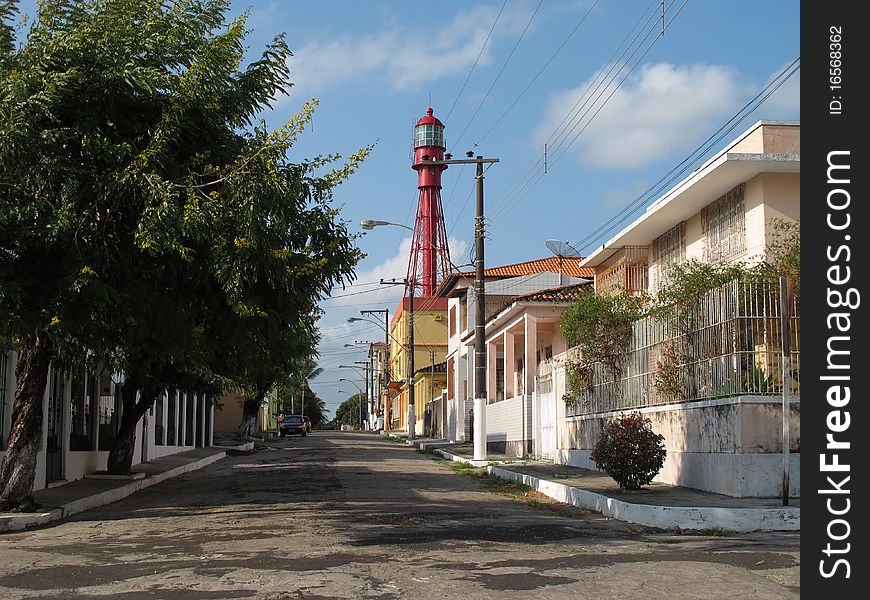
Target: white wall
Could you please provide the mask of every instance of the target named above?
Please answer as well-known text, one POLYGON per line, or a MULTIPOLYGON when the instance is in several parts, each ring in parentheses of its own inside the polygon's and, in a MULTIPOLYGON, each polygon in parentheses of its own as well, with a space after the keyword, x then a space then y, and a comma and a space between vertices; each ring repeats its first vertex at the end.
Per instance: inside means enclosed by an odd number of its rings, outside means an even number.
MULTIPOLYGON (((486 405, 486 434, 488 446, 506 443, 508 452, 512 451, 518 455, 523 454, 522 449, 518 447, 520 442, 533 439, 533 410, 532 395, 528 394, 506 399, 502 401, 486 405)), ((500 449, 497 445, 496 449, 500 449)))

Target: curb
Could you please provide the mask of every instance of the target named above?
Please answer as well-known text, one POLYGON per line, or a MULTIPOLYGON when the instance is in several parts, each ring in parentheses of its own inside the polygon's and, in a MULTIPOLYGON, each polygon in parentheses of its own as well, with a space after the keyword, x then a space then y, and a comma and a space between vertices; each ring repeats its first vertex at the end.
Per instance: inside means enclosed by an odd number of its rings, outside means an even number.
POLYGON ((112 503, 127 497, 140 490, 154 485, 164 481, 204 467, 226 457, 226 452, 220 452, 201 459, 130 483, 119 487, 73 501, 62 506, 42 513, 30 513, 7 517, 0 517, 0 533, 24 530, 31 527, 41 526, 70 516, 74 514, 112 503))
POLYGON ((237 445, 214 445, 210 447, 222 450, 245 451, 250 451, 254 449, 255 445, 255 441, 250 441, 243 444, 237 445))
POLYGON ((438 449, 434 450, 451 460, 485 467, 488 473, 509 481, 522 483, 554 499, 567 504, 597 511, 606 516, 637 524, 665 529, 692 530, 705 530, 718 529, 740 533, 756 531, 800 531, 800 509, 795 507, 771 508, 674 507, 631 503, 601 494, 497 467, 488 461, 473 461, 438 449))

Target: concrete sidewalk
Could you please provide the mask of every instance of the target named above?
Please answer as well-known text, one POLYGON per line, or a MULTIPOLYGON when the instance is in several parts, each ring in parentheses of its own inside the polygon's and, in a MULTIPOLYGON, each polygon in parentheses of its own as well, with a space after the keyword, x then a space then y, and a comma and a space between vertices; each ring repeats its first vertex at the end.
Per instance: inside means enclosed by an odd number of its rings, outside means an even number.
POLYGON ((790 499, 789 506, 784 507, 780 498, 738 498, 676 486, 658 483, 653 483, 638 491, 624 491, 605 473, 557 464, 547 461, 525 460, 490 453, 486 462, 471 460, 473 449, 468 443, 449 447, 432 449, 446 458, 485 467, 488 472, 504 479, 523 483, 550 497, 575 506, 596 510, 607 516, 638 524, 666 529, 693 530, 718 530, 740 532, 763 531, 800 531, 800 499, 790 499))
POLYGON ((0 532, 18 531, 60 520, 74 514, 120 500, 140 490, 185 473, 202 468, 225 457, 227 452, 222 448, 209 447, 196 449, 158 458, 132 467, 133 473, 140 473, 145 476, 137 479, 128 478, 120 479, 84 478, 66 484, 37 491, 33 494, 35 502, 42 507, 34 513, 0 513, 0 532))

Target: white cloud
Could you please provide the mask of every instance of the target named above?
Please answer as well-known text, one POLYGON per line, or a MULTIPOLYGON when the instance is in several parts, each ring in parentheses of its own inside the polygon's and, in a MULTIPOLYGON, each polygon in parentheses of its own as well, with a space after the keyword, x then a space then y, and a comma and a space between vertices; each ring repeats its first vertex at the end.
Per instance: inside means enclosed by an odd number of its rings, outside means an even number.
MULTIPOLYGON (((343 36, 327 42, 314 41, 294 51, 294 57, 290 59, 291 80, 301 95, 311 95, 333 85, 371 78, 379 82, 384 78, 393 89, 402 90, 449 75, 466 72, 475 61, 497 14, 497 6, 480 6, 457 14, 451 21, 438 28, 420 25, 404 28, 394 25, 376 32, 360 36, 343 36)), ((496 39, 513 33, 529 19, 528 7, 524 5, 505 9, 478 64, 482 66, 490 64, 492 48, 496 39)))
MULTIPOLYGON (((800 111, 800 70, 798 70, 767 99, 759 111, 761 118, 774 120, 788 118, 795 118, 799 117, 800 111)), ((765 87, 788 65, 784 65, 779 69, 764 83, 765 87)), ((755 92, 756 94, 761 88, 755 92)))
MULTIPOLYGON (((735 71, 726 67, 711 65, 691 65, 677 66, 666 63, 644 65, 640 72, 630 77, 607 99, 613 88, 595 91, 596 81, 594 77, 578 87, 554 95, 532 137, 533 147, 540 148, 558 128, 568 112, 586 92, 590 105, 589 117, 606 101, 603 107, 579 137, 577 149, 585 165, 606 168, 635 168, 651 163, 675 151, 687 149, 707 130, 734 112, 746 90, 735 71)), ((562 148, 587 124, 587 116, 571 135, 563 136, 562 148)), ((551 156, 557 156, 561 149, 553 149, 551 156)), ((584 106, 585 99, 577 106, 584 106)))

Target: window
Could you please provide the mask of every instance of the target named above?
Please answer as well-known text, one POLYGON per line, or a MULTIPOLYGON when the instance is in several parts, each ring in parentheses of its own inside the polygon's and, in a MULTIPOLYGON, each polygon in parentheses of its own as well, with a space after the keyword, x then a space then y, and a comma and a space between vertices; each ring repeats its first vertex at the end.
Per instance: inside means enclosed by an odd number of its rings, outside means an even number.
POLYGON ((505 383, 504 379, 505 373, 505 363, 503 355, 496 357, 496 394, 495 401, 502 401, 505 397, 505 383))
POLYGON ((657 268, 658 276, 657 286, 660 288, 663 284, 672 265, 680 265, 685 259, 685 222, 682 222, 677 225, 654 240, 652 246, 653 261, 657 268))
POLYGON ((415 132, 415 147, 428 146, 444 146, 443 127, 432 124, 418 125, 415 132))
POLYGON ((449 334, 452 338, 456 333, 456 306, 451 307, 449 314, 449 334))
POLYGON ((466 294, 460 300, 460 331, 464 332, 467 328, 468 312, 468 299, 466 294))
POLYGON ((524 387, 525 383, 525 379, 524 358, 519 358, 521 359, 516 360, 516 364, 515 377, 517 378, 516 385, 517 395, 522 395, 526 393, 524 387))
POLYGON ((730 259, 744 252, 746 247, 745 233, 744 184, 740 184, 736 187, 704 208, 702 212, 702 225, 706 241, 704 252, 705 261, 711 263, 730 259))

